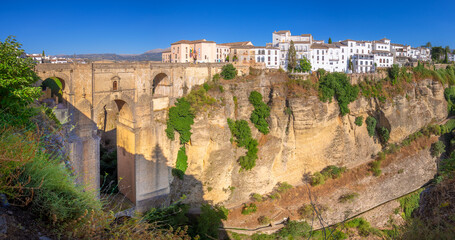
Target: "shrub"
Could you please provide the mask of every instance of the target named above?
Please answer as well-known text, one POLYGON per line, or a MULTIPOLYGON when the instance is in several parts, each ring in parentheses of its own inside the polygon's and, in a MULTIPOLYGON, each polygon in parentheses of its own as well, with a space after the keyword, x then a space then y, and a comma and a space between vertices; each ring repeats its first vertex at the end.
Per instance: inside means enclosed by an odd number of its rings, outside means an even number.
POLYGON ((169 109, 166 132, 167 136, 170 140, 174 140, 174 131, 178 132, 180 136, 180 143, 183 144, 187 143, 190 139, 191 135, 191 126, 194 122, 194 117, 195 117, 190 104, 185 98, 177 99, 175 106, 169 109))
POLYGON ((291 185, 286 182, 281 182, 283 183, 279 183, 278 186, 277 191, 281 193, 285 193, 286 192, 290 189, 292 189, 292 185, 291 185))
POLYGON ((219 73, 215 74, 212 78, 212 80, 216 83, 221 79, 220 74, 219 73))
POLYGON ((398 81, 398 77, 400 72, 400 68, 399 68, 398 64, 392 64, 394 65, 390 68, 389 69, 389 76, 392 81, 392 85, 395 85, 398 81))
POLYGON ((249 205, 244 204, 244 207, 243 205, 241 213, 244 215, 248 215, 253 213, 257 211, 257 207, 254 203, 250 203, 249 205))
POLYGON ((314 173, 311 178, 310 184, 313 186, 320 185, 324 184, 326 180, 330 178, 335 179, 340 177, 342 173, 346 172, 346 167, 339 167, 332 165, 330 165, 325 168, 319 172, 314 173))
POLYGON ((277 192, 272 194, 271 193, 270 197, 272 200, 276 200, 281 198, 281 195, 277 192))
POLYGON ((445 152, 445 144, 441 141, 437 141, 439 142, 434 143, 431 148, 431 153, 433 157, 438 157, 443 153, 445 152))
POLYGON ((348 203, 348 202, 350 203, 354 201, 359 195, 358 193, 352 192, 354 193, 349 193, 341 195, 339 198, 339 202, 342 203, 348 203))
POLYGON ((298 213, 301 219, 311 219, 313 217, 314 209, 312 205, 310 204, 306 204, 304 205, 298 209, 298 213))
POLYGON ((389 131, 387 128, 383 127, 379 128, 379 133, 380 139, 383 144, 386 144, 390 138, 389 131))
POLYGON ((334 96, 338 102, 340 109, 341 115, 343 116, 350 112, 348 105, 351 101, 352 102, 357 99, 358 94, 359 90, 357 86, 352 86, 346 74, 340 73, 330 73, 322 76, 320 80, 319 87, 319 92, 320 100, 324 102, 330 101, 334 96))
POLYGON ((307 224, 309 223, 304 222, 290 221, 285 225, 285 227, 280 230, 277 234, 281 239, 294 239, 299 237, 303 237, 307 238, 310 235, 311 231, 311 226, 307 224))
POLYGON ((188 101, 191 107, 191 111, 194 113, 201 111, 205 111, 207 106, 214 104, 216 101, 216 99, 207 94, 207 91, 212 87, 206 83, 203 86, 191 91, 185 98, 186 101, 188 101), (207 87, 208 90, 206 90, 206 85, 207 87))
POLYGON ((208 204, 203 204, 201 207, 201 214, 197 220, 196 230, 194 235, 199 235, 203 239, 218 239, 219 228, 222 224, 222 220, 227 220, 228 214, 228 210, 224 206, 218 205, 212 206, 208 204))
POLYGON ((343 225, 347 228, 355 228, 357 229, 360 236, 365 237, 366 237, 373 233, 374 234, 381 236, 381 234, 379 230, 371 227, 370 223, 363 218, 354 218, 343 225))
POLYGON ((370 163, 370 170, 373 174, 373 175, 377 177, 378 176, 380 176, 382 172, 381 167, 381 160, 379 159, 380 160, 376 160, 370 163))
POLYGON ((251 170, 255 165, 257 157, 258 147, 257 149, 258 144, 257 140, 253 139, 251 135, 251 130, 248 125, 248 123, 244 120, 236 120, 235 122, 231 119, 228 118, 227 120, 232 136, 235 137, 235 141, 239 147, 246 147, 247 151, 246 155, 239 158, 238 161, 240 164, 242 170, 251 170))
POLYGON ((271 223, 271 219, 269 217, 265 216, 262 216, 258 218, 258 223, 262 225, 266 225, 271 223))
POLYGON ((370 137, 373 137, 375 134, 375 132, 377 121, 374 117, 368 116, 366 120, 367 130, 370 137))
POLYGON ((354 123, 358 126, 362 126, 363 122, 363 116, 360 116, 355 118, 355 122, 354 123))
POLYGON ((188 166, 187 160, 188 158, 186 154, 186 151, 185 146, 182 146, 179 150, 177 156, 176 166, 175 169, 172 170, 172 174, 175 176, 181 178, 179 179, 183 179, 184 173, 185 173, 188 166))
POLYGON ((263 199, 262 195, 261 195, 257 193, 253 193, 252 196, 253 199, 258 202, 261 202, 263 199))
POLYGON ((269 126, 267 121, 266 120, 270 115, 270 107, 262 101, 262 95, 258 92, 253 90, 250 94, 249 99, 250 103, 254 106, 254 109, 251 115, 250 119, 257 129, 264 134, 270 133, 269 132, 269 126))
POLYGON ((227 64, 222 67, 222 70, 220 74, 224 79, 228 80, 232 79, 236 77, 238 73, 238 70, 231 64, 227 64))
POLYGON ((419 207, 420 194, 423 190, 424 189, 419 189, 419 190, 413 193, 411 193, 403 197, 399 198, 400 206, 401 209, 403 213, 402 216, 405 220, 410 220, 412 217, 412 212, 419 207))

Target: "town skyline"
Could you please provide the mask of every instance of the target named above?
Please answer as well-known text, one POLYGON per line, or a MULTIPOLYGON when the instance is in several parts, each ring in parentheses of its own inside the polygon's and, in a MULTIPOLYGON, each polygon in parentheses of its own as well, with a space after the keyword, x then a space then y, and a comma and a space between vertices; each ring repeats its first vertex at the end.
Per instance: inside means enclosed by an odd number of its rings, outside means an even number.
POLYGON ((29 53, 40 53, 44 50, 49 55, 68 54, 109 53, 126 54, 139 54, 157 48, 167 48, 170 43, 182 40, 205 39, 222 43, 227 42, 250 41, 255 45, 264 45, 269 42, 271 32, 285 30, 303 34, 308 33, 313 35, 315 39, 328 41, 329 36, 334 42, 347 39, 364 40, 374 40, 386 37, 398 43, 420 46, 430 41, 434 46, 446 46, 455 47, 455 27, 451 22, 454 3, 449 1, 437 1, 429 3, 418 1, 410 1, 371 3, 353 2, 340 4, 334 1, 326 1, 322 3, 295 2, 280 6, 276 3, 248 2, 231 2, 229 6, 219 6, 210 2, 184 3, 175 2, 169 3, 147 3, 137 2, 133 4, 102 2, 83 2, 74 3, 48 2, 44 4, 28 1, 21 1, 21 6, 17 8, 17 3, 5 3, 0 12, 0 38, 4 39, 12 34, 23 44, 23 48, 29 53))

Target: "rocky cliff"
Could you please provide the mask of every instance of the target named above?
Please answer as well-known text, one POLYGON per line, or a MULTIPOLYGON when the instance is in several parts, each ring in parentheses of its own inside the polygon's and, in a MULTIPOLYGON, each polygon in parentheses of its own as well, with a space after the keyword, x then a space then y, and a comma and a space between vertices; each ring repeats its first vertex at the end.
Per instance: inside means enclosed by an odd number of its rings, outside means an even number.
MULTIPOLYGON (((357 116, 375 116, 378 120, 378 125, 390 130, 390 143, 399 142, 428 123, 442 121, 447 115, 447 105, 443 95, 444 88, 440 83, 430 80, 423 80, 418 82, 404 94, 382 103, 375 99, 368 99, 361 97, 349 105, 351 113, 341 118, 336 100, 326 103, 319 101, 318 96, 308 96, 296 97, 290 94, 283 75, 262 75, 253 80, 238 82, 223 82, 223 93, 214 88, 208 93, 218 99, 218 103, 207 111, 198 113, 192 128, 191 142, 187 148, 188 162, 189 167, 185 174, 192 176, 183 180, 174 179, 172 183, 172 196, 176 199, 182 194, 188 195, 187 202, 194 204, 204 201, 223 204, 227 207, 235 207, 249 200, 252 193, 266 194, 272 191, 278 182, 287 182, 293 185, 302 185, 305 174, 317 172, 329 165, 345 166, 350 169, 372 161, 372 157, 382 149, 379 139, 370 137, 367 132, 366 125, 358 126, 353 122, 357 116), (236 159, 245 154, 245 149, 237 147, 230 142, 231 135, 227 122, 227 118, 248 120, 254 138, 259 142, 258 159, 254 168, 249 171, 241 171, 236 159), (271 132, 267 135, 260 134, 249 120, 253 107, 248 100, 249 93, 256 90, 264 96, 264 100, 271 108, 271 115, 268 120, 271 132)), ((170 143, 172 155, 169 160, 175 163, 178 142, 170 143)), ((432 177, 432 173, 425 173, 422 183, 432 177)), ((388 191, 386 187, 376 191, 388 191)), ((166 119, 157 119, 164 123, 166 119)), ((436 167, 428 167, 433 171, 436 167)))

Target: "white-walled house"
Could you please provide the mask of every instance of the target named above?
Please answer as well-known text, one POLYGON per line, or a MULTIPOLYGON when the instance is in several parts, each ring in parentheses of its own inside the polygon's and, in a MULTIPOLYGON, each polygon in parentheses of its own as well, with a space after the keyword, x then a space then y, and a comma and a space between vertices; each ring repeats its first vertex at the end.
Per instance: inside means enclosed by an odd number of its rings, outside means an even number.
POLYGON ((353 71, 357 73, 368 73, 374 71, 374 59, 375 55, 373 54, 354 54, 352 57, 353 71))
POLYGON ((256 62, 259 63, 265 63, 266 68, 271 68, 278 69, 280 66, 280 56, 281 52, 279 48, 277 47, 272 47, 268 46, 264 47, 260 46, 256 46, 255 49, 256 62))
MULTIPOLYGON (((293 41, 296 51, 296 58, 301 59, 305 58, 310 59, 310 47, 314 42, 312 34, 304 34, 293 36, 289 30, 283 30, 285 31, 272 32, 272 42, 271 46, 280 48, 280 52, 279 63, 281 68, 287 69, 287 65, 288 53, 291 41, 293 41)), ((317 42, 323 42, 322 40, 317 42)))

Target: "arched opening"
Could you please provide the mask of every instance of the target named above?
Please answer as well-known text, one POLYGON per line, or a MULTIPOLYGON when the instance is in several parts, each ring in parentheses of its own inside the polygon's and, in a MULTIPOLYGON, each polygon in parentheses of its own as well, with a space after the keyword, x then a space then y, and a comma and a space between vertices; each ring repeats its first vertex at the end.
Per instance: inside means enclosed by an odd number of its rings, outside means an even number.
POLYGON ((163 73, 158 73, 154 78, 152 84, 152 95, 155 96, 166 96, 170 94, 170 90, 171 84, 170 80, 167 74, 163 73))
POLYGON ((56 77, 52 77, 44 80, 41 85, 41 88, 43 92, 42 98, 41 96, 40 101, 46 104, 50 107, 54 107, 60 105, 58 104, 65 105, 66 105, 65 100, 64 92, 65 88, 65 82, 63 79, 56 77))
MULTIPOLYGON (((124 100, 115 100, 108 103, 101 108, 97 114, 96 122, 99 130, 101 139, 100 144, 100 186, 102 194, 110 195, 117 192, 119 196, 125 196, 133 202, 135 201, 135 171, 134 161, 135 135, 132 129, 133 114, 129 105, 124 100)), ((128 204, 127 202, 122 204, 128 204)))
POLYGON ((113 91, 117 91, 118 89, 118 85, 117 81, 113 81, 113 91))

